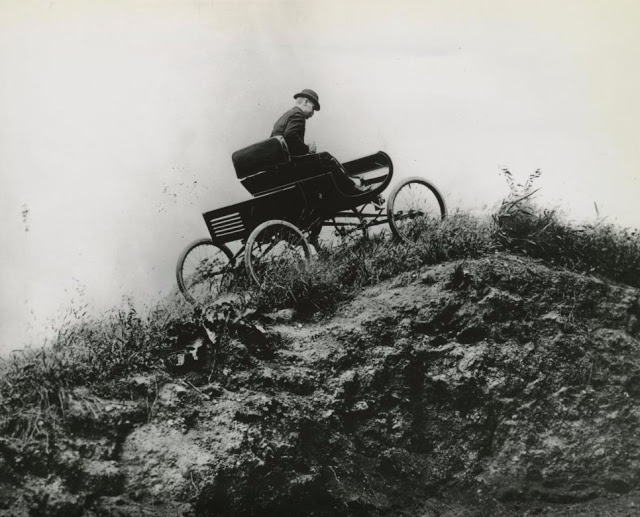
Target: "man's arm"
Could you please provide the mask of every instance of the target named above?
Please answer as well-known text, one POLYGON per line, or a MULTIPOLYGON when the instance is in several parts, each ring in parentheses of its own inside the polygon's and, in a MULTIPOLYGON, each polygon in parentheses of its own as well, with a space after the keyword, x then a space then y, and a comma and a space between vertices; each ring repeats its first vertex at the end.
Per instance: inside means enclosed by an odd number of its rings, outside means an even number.
POLYGON ((309 153, 309 147, 304 143, 305 127, 305 119, 301 112, 290 117, 285 128, 284 137, 290 152, 293 155, 303 155, 309 153))

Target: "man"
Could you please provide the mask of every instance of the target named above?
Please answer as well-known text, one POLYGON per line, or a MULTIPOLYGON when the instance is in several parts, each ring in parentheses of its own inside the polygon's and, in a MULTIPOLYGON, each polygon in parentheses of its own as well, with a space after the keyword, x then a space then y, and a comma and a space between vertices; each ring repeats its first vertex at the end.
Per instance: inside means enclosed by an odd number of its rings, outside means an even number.
POLYGON ((296 101, 296 105, 291 109, 282 115, 275 124, 272 132, 270 136, 281 136, 285 139, 288 149, 292 156, 298 156, 316 152, 316 147, 315 143, 305 144, 304 140, 306 120, 312 117, 315 111, 320 111, 319 97, 315 91, 308 89, 304 89, 293 96, 296 101))
MULTIPOLYGON (((316 152, 316 146, 313 142, 308 145, 304 143, 306 119, 311 118, 315 112, 320 110, 319 97, 315 91, 308 89, 304 89, 293 96, 296 101, 296 105, 280 117, 274 126, 271 137, 278 136, 282 136, 285 140, 290 153, 294 157, 316 152)), ((368 190, 368 189, 357 184, 360 180, 350 178, 345 174, 338 175, 341 189, 349 195, 359 194, 368 190)))

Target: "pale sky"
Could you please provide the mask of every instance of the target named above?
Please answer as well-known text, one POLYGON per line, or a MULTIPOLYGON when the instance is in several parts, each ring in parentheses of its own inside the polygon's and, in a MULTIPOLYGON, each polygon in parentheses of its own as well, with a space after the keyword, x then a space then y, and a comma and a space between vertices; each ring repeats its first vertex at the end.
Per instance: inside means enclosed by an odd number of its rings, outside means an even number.
POLYGON ((155 299, 174 288, 174 267, 181 249, 194 239, 208 236, 201 213, 250 197, 236 181, 230 158, 232 151, 268 137, 275 120, 293 104, 292 95, 305 87, 318 91, 323 109, 308 122, 307 138, 342 161, 384 150, 393 158, 396 176, 423 175, 443 191, 451 209, 490 210, 508 191, 499 171, 504 166, 523 179, 537 168, 541 169, 539 201, 561 209, 578 221, 594 219, 596 202, 601 216, 625 226, 640 226, 640 123, 640 3, 632 0, 455 0, 339 1, 151 1, 0 0, 0 226, 4 241, 0 251, 0 351, 7 352, 41 336, 69 306, 102 311, 129 295, 139 302, 155 299))

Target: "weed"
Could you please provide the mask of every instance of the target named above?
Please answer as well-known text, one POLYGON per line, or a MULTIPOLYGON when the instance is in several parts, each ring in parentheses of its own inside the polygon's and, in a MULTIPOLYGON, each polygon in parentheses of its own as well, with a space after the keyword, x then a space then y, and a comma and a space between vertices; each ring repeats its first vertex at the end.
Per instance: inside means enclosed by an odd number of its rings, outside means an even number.
POLYGON ((533 189, 533 183, 540 175, 540 170, 535 171, 523 185, 515 185, 508 170, 502 169, 512 191, 493 217, 494 223, 494 239, 497 247, 506 251, 515 252, 543 260, 578 272, 595 274, 636 287, 640 286, 640 270, 638 266, 640 255, 640 236, 636 229, 622 228, 600 219, 595 222, 578 225, 569 224, 558 214, 557 210, 542 209, 533 204, 532 197, 537 191, 533 189))

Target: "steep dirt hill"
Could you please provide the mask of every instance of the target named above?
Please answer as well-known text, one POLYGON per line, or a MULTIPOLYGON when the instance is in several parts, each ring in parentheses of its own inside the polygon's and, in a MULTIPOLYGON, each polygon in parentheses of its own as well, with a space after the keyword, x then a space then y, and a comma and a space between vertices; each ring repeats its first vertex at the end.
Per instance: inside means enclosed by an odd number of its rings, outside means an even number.
POLYGON ((367 289, 328 319, 300 320, 290 310, 259 317, 267 333, 231 331, 190 373, 172 377, 150 374, 122 380, 123 399, 106 400, 84 388, 71 393, 67 405, 68 437, 54 447, 54 459, 41 469, 20 470, 15 452, 0 460, 1 515, 171 516, 248 515, 384 516, 573 515, 640 515, 640 301, 637 290, 549 267, 530 259, 498 254, 491 257, 424 268, 367 289))

